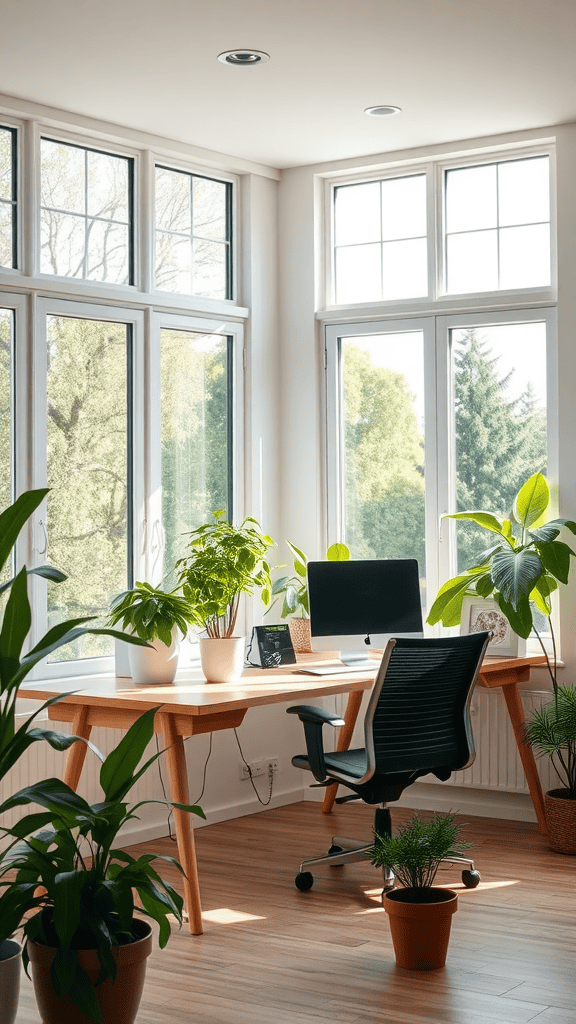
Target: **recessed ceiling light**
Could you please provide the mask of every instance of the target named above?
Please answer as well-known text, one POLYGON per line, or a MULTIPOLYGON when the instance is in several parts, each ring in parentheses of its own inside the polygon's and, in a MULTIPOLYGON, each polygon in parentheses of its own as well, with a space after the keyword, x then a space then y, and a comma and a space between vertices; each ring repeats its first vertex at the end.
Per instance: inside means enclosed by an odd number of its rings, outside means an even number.
POLYGON ((265 62, 269 60, 269 54, 264 52, 250 49, 234 49, 236 50, 226 51, 218 55, 218 60, 224 63, 239 66, 247 66, 265 62))
POLYGON ((387 105, 380 105, 366 108, 364 112, 365 114, 378 117, 396 114, 401 112, 401 108, 397 106, 387 105))

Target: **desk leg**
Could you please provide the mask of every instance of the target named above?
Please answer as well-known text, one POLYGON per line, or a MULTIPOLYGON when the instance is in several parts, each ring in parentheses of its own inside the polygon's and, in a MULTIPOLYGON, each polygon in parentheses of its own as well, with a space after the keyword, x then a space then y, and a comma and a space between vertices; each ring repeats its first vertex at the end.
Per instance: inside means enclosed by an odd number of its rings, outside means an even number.
MULTIPOLYGON (((361 704, 363 695, 363 691, 353 691, 349 693, 347 706, 344 718, 345 724, 340 730, 337 746, 337 751, 344 751, 348 749, 351 741, 358 714, 361 704)), ((331 813, 337 793, 338 785, 331 785, 326 790, 322 806, 322 811, 325 815, 331 813)))
MULTIPOLYGON (((88 746, 82 742, 75 742, 68 750, 66 757, 63 778, 63 782, 76 792, 78 786, 88 746)), ((71 725, 71 732, 83 739, 89 739, 92 727, 88 722, 89 710, 87 706, 77 706, 71 725)))
MULTIPOLYGON (((185 873, 184 882, 185 908, 188 913, 190 933, 197 935, 202 933, 201 904, 191 815, 175 808, 173 812, 177 840, 178 858, 185 873)), ((177 732, 173 716, 169 714, 159 714, 166 749, 165 754, 169 775, 171 798, 175 803, 189 804, 189 794, 186 759, 183 738, 177 732)))
POLYGON ((534 757, 531 747, 525 743, 525 727, 524 712, 516 682, 502 687, 510 719, 514 732, 519 753, 521 759, 533 804, 537 817, 540 833, 547 835, 547 830, 543 795, 534 757))

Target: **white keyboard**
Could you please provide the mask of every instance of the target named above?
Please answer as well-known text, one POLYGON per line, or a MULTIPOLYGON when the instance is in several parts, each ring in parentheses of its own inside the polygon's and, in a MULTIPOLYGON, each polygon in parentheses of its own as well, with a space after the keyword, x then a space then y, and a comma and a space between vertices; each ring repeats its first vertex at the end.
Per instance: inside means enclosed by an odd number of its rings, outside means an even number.
POLYGON ((301 668, 294 670, 298 673, 319 676, 341 676, 353 674, 366 674, 372 672, 377 672, 380 664, 376 661, 371 661, 369 665, 355 666, 336 665, 324 666, 312 666, 308 668, 301 668))

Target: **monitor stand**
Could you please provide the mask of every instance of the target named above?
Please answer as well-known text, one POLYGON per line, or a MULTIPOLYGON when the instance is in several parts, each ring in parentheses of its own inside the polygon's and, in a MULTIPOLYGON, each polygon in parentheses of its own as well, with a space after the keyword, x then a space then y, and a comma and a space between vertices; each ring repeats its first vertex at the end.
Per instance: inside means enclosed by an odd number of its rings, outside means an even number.
POLYGON ((344 666, 351 669, 374 668, 375 663, 374 660, 367 656, 366 652, 362 650, 343 650, 339 652, 340 660, 344 666))

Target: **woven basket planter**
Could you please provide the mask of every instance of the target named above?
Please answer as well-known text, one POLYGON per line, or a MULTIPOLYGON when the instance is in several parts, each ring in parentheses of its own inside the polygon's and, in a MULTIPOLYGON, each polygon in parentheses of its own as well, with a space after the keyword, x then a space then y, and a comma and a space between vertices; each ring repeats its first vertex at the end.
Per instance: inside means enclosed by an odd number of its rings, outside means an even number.
POLYGON ((567 790, 563 789, 551 790, 545 794, 545 810, 549 841, 551 849, 562 854, 576 855, 576 800, 567 798, 567 790))
POLYGON ((311 629, 310 620, 305 618, 295 618, 289 618, 288 624, 292 643, 295 653, 312 653, 311 640, 311 629))

